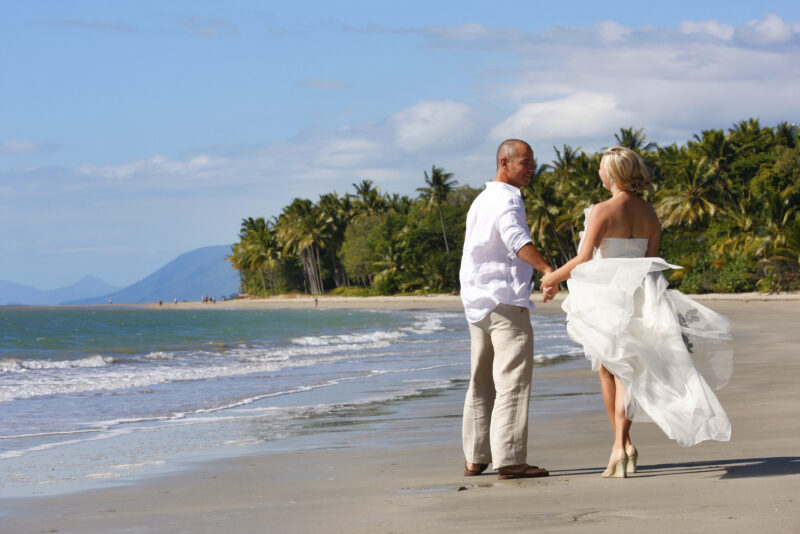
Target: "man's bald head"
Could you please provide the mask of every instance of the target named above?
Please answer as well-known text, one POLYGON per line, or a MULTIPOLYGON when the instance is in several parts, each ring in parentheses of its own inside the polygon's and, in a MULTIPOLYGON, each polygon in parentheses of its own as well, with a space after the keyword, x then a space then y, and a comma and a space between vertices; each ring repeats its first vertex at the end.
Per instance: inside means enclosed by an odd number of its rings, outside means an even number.
POLYGON ((497 169, 499 170, 501 166, 501 160, 504 159, 508 160, 514 157, 518 157, 523 153, 527 151, 532 151, 532 149, 527 142, 517 139, 507 139, 501 143, 497 150, 496 161, 497 169))

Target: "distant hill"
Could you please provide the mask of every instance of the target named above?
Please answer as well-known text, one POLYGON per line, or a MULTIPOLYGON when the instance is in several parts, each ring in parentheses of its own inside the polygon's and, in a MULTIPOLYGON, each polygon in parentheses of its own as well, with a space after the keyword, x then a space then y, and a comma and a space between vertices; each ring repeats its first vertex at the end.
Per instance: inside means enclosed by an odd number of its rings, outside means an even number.
POLYGON ((31 286, 5 281, 0 281, 0 305, 55 305, 78 299, 85 299, 113 292, 119 289, 118 286, 114 286, 94 276, 87 276, 72 285, 51 290, 41 290, 31 286))
POLYGON ((164 301, 170 303, 173 299, 198 301, 204 296, 219 298, 237 293, 239 289, 239 277, 237 272, 225 258, 231 251, 231 245, 222 245, 201 248, 182 254, 145 278, 120 290, 92 298, 75 299, 67 304, 103 304, 112 299, 114 303, 135 303, 164 301))

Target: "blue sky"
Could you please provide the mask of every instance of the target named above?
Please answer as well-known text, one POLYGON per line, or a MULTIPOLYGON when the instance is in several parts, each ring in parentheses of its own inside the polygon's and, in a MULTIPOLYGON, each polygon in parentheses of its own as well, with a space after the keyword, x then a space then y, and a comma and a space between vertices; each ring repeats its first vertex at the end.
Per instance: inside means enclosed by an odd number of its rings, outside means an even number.
POLYGON ((413 195, 431 165, 443 166, 461 183, 477 186, 493 176, 493 153, 498 141, 511 136, 529 139, 542 163, 551 161, 553 145, 570 144, 591 152, 611 144, 620 127, 644 128, 649 141, 682 143, 704 128, 726 128, 739 120, 758 116, 764 125, 800 121, 800 4, 786 1, 744 2, 504 2, 502 11, 484 2, 197 2, 3 1, 0 40, 0 279, 48 289, 73 283, 89 273, 121 286, 135 282, 181 253, 202 246, 235 242, 242 217, 275 215, 296 196, 317 199, 320 194, 352 192, 352 183, 371 178, 384 192, 413 195))

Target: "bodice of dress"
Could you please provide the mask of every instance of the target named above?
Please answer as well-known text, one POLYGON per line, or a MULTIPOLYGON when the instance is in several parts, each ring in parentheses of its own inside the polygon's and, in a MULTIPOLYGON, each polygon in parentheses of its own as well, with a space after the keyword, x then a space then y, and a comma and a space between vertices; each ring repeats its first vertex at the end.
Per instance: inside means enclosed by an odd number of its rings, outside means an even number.
POLYGON ((610 258, 640 258, 646 255, 649 240, 646 238, 603 238, 599 247, 595 248, 593 255, 595 259, 610 258))

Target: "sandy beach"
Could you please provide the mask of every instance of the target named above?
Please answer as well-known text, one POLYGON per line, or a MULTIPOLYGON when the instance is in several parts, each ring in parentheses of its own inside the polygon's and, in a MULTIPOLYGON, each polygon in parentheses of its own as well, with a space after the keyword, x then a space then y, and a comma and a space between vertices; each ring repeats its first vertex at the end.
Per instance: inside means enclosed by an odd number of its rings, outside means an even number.
MULTIPOLYGON (((320 309, 422 309, 446 311, 464 311, 459 295, 441 294, 417 296, 389 296, 355 297, 322 296, 317 298, 316 306, 320 309)), ((311 309, 315 307, 315 298, 311 296, 276 296, 264 298, 248 298, 224 301, 218 301, 213 304, 196 301, 188 301, 162 304, 152 303, 137 305, 149 308, 176 309, 211 309, 215 308, 232 309, 311 309)), ((702 301, 769 302, 782 301, 800 301, 800 294, 792 293, 771 294, 755 292, 732 294, 714 294, 692 295, 695 300, 702 301)), ((551 314, 561 313, 560 306, 568 292, 562 291, 556 294, 555 299, 546 303, 541 303, 541 293, 534 294, 531 298, 536 305, 536 312, 551 314)))
MULTIPOLYGON (((315 450, 300 452, 269 452, 197 463, 179 472, 67 495, 5 500, 0 528, 1 533, 98 533, 121 532, 152 533, 262 533, 514 532, 701 532, 798 532, 800 528, 800 405, 798 401, 800 329, 800 299, 796 296, 748 294, 734 297, 702 296, 702 303, 730 317, 734 328, 736 354, 733 380, 718 394, 733 423, 732 441, 680 448, 652 424, 635 424, 631 434, 640 452, 640 472, 627 479, 601 479, 613 438, 602 406, 553 418, 540 419, 533 404, 528 461, 550 469, 550 478, 499 482, 494 471, 478 477, 463 477, 458 399, 450 397, 420 401, 412 415, 389 420, 374 434, 349 443, 333 438, 315 450)), ((423 297, 319 298, 319 308, 461 310, 458 296, 423 297)), ((224 302, 163 304, 167 307, 314 307, 313 298, 275 299, 224 302)), ((535 380, 579 380, 600 391, 588 363, 576 370, 534 369, 535 380)), ((554 302, 537 305, 537 313, 559 315, 562 295, 554 302)))

